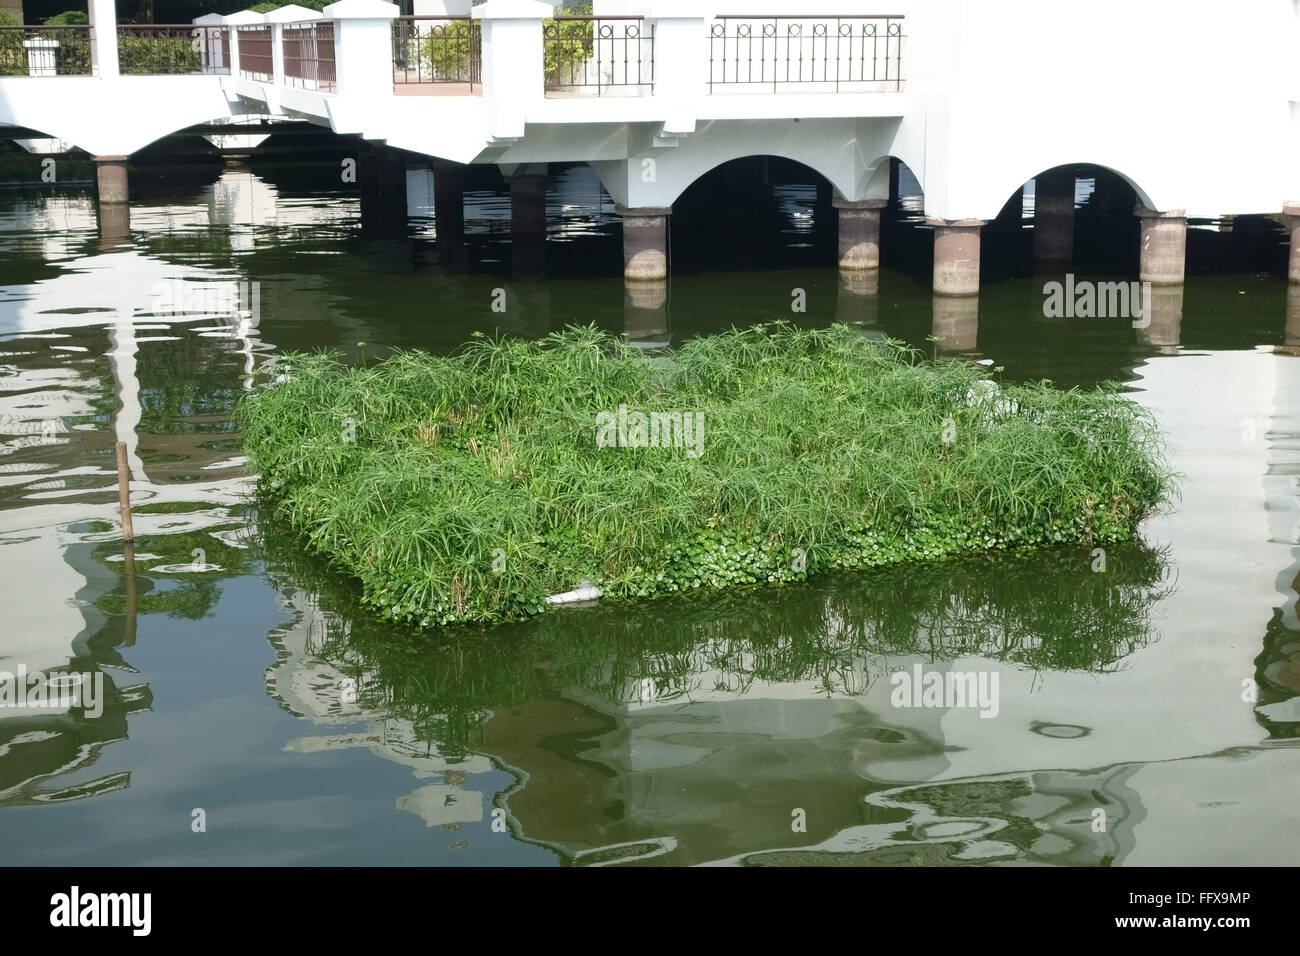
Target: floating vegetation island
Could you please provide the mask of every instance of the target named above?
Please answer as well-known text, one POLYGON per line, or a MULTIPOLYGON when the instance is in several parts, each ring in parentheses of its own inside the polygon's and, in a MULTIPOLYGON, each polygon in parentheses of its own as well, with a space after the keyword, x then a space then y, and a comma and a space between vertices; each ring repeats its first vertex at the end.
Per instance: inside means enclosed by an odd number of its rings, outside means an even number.
POLYGON ((404 351, 370 367, 347 367, 332 355, 292 355, 278 369, 289 372, 242 404, 245 447, 260 475, 260 492, 315 553, 360 582, 363 601, 390 619, 425 626, 519 618, 546 610, 547 597, 591 582, 610 600, 636 600, 685 590, 795 581, 832 569, 859 569, 968 553, 1074 543, 1104 545, 1131 539, 1141 520, 1170 497, 1174 484, 1155 421, 1113 385, 1062 392, 1046 382, 998 386, 989 369, 955 361, 932 361, 899 343, 875 341, 849 325, 811 331, 775 323, 691 340, 667 356, 647 354, 593 327, 567 329, 539 341, 478 338, 451 357, 404 351))

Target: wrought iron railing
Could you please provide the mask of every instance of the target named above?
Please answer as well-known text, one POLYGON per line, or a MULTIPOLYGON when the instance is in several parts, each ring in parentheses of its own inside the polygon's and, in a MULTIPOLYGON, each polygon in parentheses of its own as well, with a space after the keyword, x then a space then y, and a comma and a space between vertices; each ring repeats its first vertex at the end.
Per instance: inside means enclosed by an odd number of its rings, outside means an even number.
POLYGON ((271 27, 267 24, 237 27, 239 75, 245 78, 268 83, 273 77, 273 56, 271 27))
POLYGON ((481 23, 468 17, 402 16, 393 21, 393 64, 395 84, 468 83, 471 93, 481 84, 481 23))
POLYGON ((612 89, 651 91, 654 83, 654 24, 634 16, 558 16, 543 23, 543 52, 544 84, 547 91, 584 91, 593 89, 598 96, 612 89))
POLYGON ((228 28, 220 26, 134 24, 118 26, 118 59, 120 72, 125 75, 168 75, 202 73, 221 74, 230 73, 228 28))
POLYGON ((807 89, 832 88, 837 91, 901 89, 901 60, 904 17, 900 15, 854 16, 752 16, 732 15, 716 17, 710 27, 710 93, 718 86, 733 88, 748 86, 774 91, 790 91, 807 83, 807 89))
POLYGON ((337 82, 337 75, 335 58, 334 21, 326 20, 284 25, 282 29, 282 51, 285 84, 306 89, 325 91, 335 91, 337 82))
POLYGON ((69 25, 47 26, 24 25, 20 26, 0 26, 0 76, 24 76, 39 77, 92 75, 92 35, 90 25, 69 25))

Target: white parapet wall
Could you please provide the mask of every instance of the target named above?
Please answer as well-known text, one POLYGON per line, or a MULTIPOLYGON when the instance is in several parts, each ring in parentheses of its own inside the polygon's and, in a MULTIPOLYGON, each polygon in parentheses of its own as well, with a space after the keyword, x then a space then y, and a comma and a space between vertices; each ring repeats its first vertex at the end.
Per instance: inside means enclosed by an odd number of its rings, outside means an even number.
POLYGON ((925 215, 938 220, 989 220, 1025 182, 1058 165, 1090 163, 1111 169, 1133 185, 1141 203, 1158 210, 1183 209, 1190 217, 1275 212, 1300 195, 1300 6, 1293 0, 1259 0, 1232 8, 1207 0, 1091 0, 1086 4, 1009 0, 900 0, 886 4, 818 3, 813 17, 785 0, 596 0, 598 16, 641 16, 634 43, 602 45, 600 69, 577 64, 580 82, 556 90, 544 79, 543 24, 555 7, 537 0, 416 0, 418 14, 474 17, 483 38, 473 77, 458 87, 393 83, 391 24, 400 7, 375 0, 343 0, 323 13, 335 26, 336 89, 307 89, 285 83, 281 52, 272 81, 238 76, 116 77, 113 31, 96 30, 97 77, 0 77, 0 124, 31 128, 102 155, 127 154, 191 124, 257 111, 320 123, 344 133, 463 163, 591 162, 621 205, 667 208, 697 177, 726 160, 759 153, 789 157, 821 172, 848 201, 887 195, 889 157, 901 158, 924 189, 925 215), (610 77, 609 57, 640 56, 631 85, 596 87, 591 79, 610 77))

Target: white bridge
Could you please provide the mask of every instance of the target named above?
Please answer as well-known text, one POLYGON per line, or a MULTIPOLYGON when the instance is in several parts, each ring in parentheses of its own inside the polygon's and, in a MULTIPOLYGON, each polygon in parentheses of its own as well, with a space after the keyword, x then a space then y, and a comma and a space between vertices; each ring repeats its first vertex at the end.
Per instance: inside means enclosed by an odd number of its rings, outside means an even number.
MULTIPOLYGON (((1061 0, 898 0, 876 15, 845 1, 810 4, 816 16, 785 0, 597 0, 595 16, 565 18, 541 0, 490 0, 459 15, 405 16, 384 0, 339 0, 321 13, 290 5, 264 15, 246 11, 175 26, 115 26, 114 0, 90 0, 90 26, 0 27, 0 136, 53 139, 95 157, 103 207, 126 202, 128 156, 163 136, 194 127, 264 117, 310 123, 434 160, 439 233, 456 227, 459 164, 498 164, 511 181, 519 236, 538 229, 540 183, 550 162, 587 161, 624 214, 626 275, 634 281, 665 277, 665 223, 674 202, 693 181, 724 162, 752 155, 778 155, 809 166, 832 184, 840 218, 840 268, 869 272, 879 267, 879 210, 889 196, 890 157, 907 164, 924 191, 924 213, 935 229, 935 292, 957 296, 978 291, 980 230, 1029 180, 1036 180, 1036 221, 1045 254, 1069 259, 1074 187, 1051 176, 1058 167, 1085 163, 1111 170, 1133 187, 1142 219, 1141 278, 1168 286, 1182 283, 1187 218, 1285 212, 1292 231, 1291 281, 1300 275, 1300 0, 1256 0, 1236 7, 1200 0, 1061 0)), ((381 149, 359 154, 359 176, 384 175, 381 149)))

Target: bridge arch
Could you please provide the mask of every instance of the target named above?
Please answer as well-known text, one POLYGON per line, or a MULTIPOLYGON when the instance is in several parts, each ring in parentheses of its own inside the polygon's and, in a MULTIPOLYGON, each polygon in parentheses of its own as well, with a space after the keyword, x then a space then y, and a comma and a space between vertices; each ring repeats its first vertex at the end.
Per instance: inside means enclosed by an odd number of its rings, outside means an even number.
POLYGON ((165 82, 185 77, 132 77, 133 85, 139 85, 140 101, 150 103, 149 108, 133 112, 130 122, 122 122, 122 102, 95 79, 85 85, 85 96, 54 95, 63 91, 62 83, 76 83, 79 79, 71 78, 43 87, 34 82, 33 88, 40 95, 22 98, 0 99, 0 126, 37 129, 82 149, 94 156, 129 155, 164 137, 198 124, 231 120, 235 116, 217 84, 204 84, 200 92, 193 84, 165 82))
POLYGON ((814 123, 785 123, 778 125, 760 122, 739 130, 732 130, 727 137, 694 134, 675 147, 636 155, 624 160, 592 161, 591 165, 614 202, 626 207, 669 208, 693 184, 712 170, 731 162, 757 156, 769 156, 791 161, 813 170, 846 199, 888 198, 889 153, 885 150, 869 149, 850 131, 814 123))
POLYGON ((729 160, 704 171, 676 196, 672 207, 671 245, 681 262, 700 267, 735 268, 761 263, 789 262, 791 254, 799 258, 825 250, 834 238, 834 228, 826 229, 828 219, 833 226, 836 213, 832 206, 834 186, 821 172, 803 163, 782 156, 759 154, 729 160))
MULTIPOLYGON (((1160 209, 1151 193, 1141 185, 1135 177, 1113 166, 1100 162, 1085 159, 1060 162, 1045 166, 1030 164, 1022 164, 999 175, 980 189, 980 196, 973 208, 963 211, 960 216, 988 220, 995 219, 1010 197, 1020 194, 1029 182, 1051 179, 1053 175, 1065 170, 1087 167, 1101 171, 1120 180, 1133 190, 1139 203, 1151 209, 1160 209)), ((955 218, 948 215, 942 215, 938 218, 955 218)))

